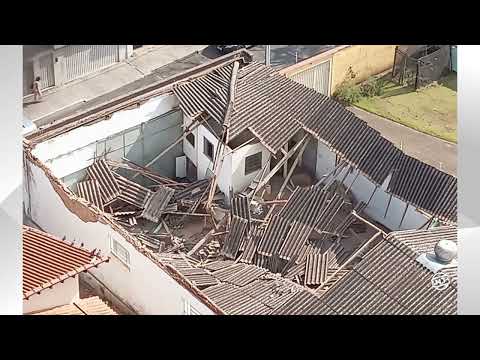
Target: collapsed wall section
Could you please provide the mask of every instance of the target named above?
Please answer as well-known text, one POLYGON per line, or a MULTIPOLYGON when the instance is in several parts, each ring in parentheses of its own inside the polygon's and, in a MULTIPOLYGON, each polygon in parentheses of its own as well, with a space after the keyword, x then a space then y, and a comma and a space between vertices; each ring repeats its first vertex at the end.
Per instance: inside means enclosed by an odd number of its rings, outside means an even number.
POLYGON ((26 168, 24 182, 26 201, 26 214, 43 230, 53 235, 83 244, 86 248, 100 250, 100 254, 111 258, 110 262, 104 266, 89 271, 127 304, 139 314, 183 314, 186 301, 202 314, 222 313, 219 309, 207 299, 182 276, 175 270, 159 262, 157 258, 126 231, 117 224, 107 215, 98 211, 67 189, 64 184, 53 176, 48 168, 26 150, 25 155, 26 168), (127 263, 112 252, 112 245, 115 242, 129 254, 127 263))
MULTIPOLYGON (((403 214, 407 205, 406 202, 395 197, 386 192, 387 186, 392 175, 389 175, 382 185, 376 189, 377 186, 365 176, 362 173, 358 174, 359 170, 355 169, 348 174, 344 173, 349 169, 338 170, 336 178, 343 181, 343 184, 348 188, 351 184, 351 191, 357 201, 368 202, 372 194, 374 194, 364 211, 369 217, 393 231, 412 229, 416 229, 423 225, 428 219, 424 214, 416 210, 414 206, 409 205, 402 222, 403 214)), ((315 175, 318 179, 322 179, 326 175, 331 173, 336 168, 336 154, 321 142, 317 142, 316 155, 315 175)), ((312 154, 307 156, 313 158, 312 154)))

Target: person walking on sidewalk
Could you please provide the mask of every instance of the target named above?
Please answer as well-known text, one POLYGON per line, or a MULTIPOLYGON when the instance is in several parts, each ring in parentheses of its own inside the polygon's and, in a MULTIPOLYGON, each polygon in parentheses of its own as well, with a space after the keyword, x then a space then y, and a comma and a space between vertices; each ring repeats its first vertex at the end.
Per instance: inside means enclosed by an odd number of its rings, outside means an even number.
POLYGON ((34 101, 36 102, 41 100, 42 96, 42 94, 40 82, 41 78, 38 76, 37 76, 34 81, 32 87, 34 95, 34 101))

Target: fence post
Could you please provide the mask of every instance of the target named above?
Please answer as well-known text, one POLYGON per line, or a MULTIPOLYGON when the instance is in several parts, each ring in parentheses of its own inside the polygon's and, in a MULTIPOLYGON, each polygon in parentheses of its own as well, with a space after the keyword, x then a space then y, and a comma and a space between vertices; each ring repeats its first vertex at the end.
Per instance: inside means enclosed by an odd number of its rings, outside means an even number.
POLYGON ((397 56, 398 44, 395 49, 394 58, 392 70, 392 79, 394 78, 395 74, 396 60, 397 56))
POLYGON ((417 60, 416 67, 416 71, 415 86, 415 90, 417 90, 418 82, 419 70, 419 66, 420 62, 421 61, 417 60))

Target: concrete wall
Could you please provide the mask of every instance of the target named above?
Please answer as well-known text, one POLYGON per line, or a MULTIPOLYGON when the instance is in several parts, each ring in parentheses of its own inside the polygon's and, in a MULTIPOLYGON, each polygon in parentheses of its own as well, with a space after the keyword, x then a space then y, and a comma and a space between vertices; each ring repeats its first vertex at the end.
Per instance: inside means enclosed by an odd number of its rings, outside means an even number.
POLYGON ((101 265, 96 269, 92 269, 91 273, 95 276, 128 305, 140 314, 182 314, 184 309, 184 300, 188 301, 203 314, 213 314, 211 310, 187 290, 179 284, 168 274, 150 259, 138 251, 118 232, 108 224, 92 219, 92 214, 85 214, 85 209, 82 210, 77 202, 68 199, 64 193, 60 197, 59 188, 54 188, 43 169, 30 162, 31 179, 24 178, 25 197, 30 204, 31 210, 30 216, 42 229, 56 236, 83 242, 86 248, 95 249, 100 249, 102 255, 109 255, 112 259, 107 263, 101 265), (130 252, 130 267, 127 267, 110 253, 110 243, 113 238, 130 252))
POLYGON ((356 83, 362 82, 369 77, 383 72, 392 68, 393 64, 396 45, 353 45, 338 52, 333 55, 332 74, 332 94, 344 80, 350 65, 357 76, 355 79, 356 83))
MULTIPOLYGON (((171 111, 179 104, 173 95, 165 95, 151 99, 137 108, 129 110, 118 111, 109 119, 87 126, 83 126, 39 144, 33 149, 33 154, 48 166, 56 177, 62 178, 86 168, 93 163, 95 154, 102 151, 101 146, 97 146, 98 141, 106 141, 109 137, 112 142, 115 135, 142 126, 146 136, 143 144, 139 143, 126 148, 127 157, 132 156, 135 151, 143 151, 143 159, 147 162, 169 145, 181 134, 181 116, 179 112, 174 116, 165 117, 164 121, 150 121, 171 111), (172 129, 165 133, 148 137, 149 133, 161 131, 163 129, 172 129)), ((175 156, 179 156, 183 153, 180 145, 153 165, 152 169, 167 168, 167 177, 175 173, 175 156)), ((135 141, 142 133, 131 133, 130 143, 135 141)), ((124 153, 123 148, 119 152, 119 159, 124 153)))
POLYGON ((289 77, 316 66, 321 63, 330 60, 331 62, 331 71, 330 94, 333 94, 344 80, 350 65, 357 74, 356 83, 361 82, 365 80, 369 77, 383 72, 391 68, 393 64, 396 45, 343 45, 310 58, 281 70, 280 73, 285 74, 289 77))
MULTIPOLYGON (((368 206, 364 211, 369 217, 385 226, 393 231, 399 230, 414 229, 419 227, 427 221, 427 217, 416 210, 413 206, 409 206, 401 227, 400 226, 401 219, 406 206, 405 202, 393 196, 386 217, 384 217, 390 196, 386 191, 390 176, 385 181, 381 188, 378 188, 368 206)), ((323 143, 319 142, 317 152, 316 175, 318 179, 332 171, 335 167, 335 161, 336 155, 323 143)), ((352 185, 351 190, 357 201, 362 201, 367 202, 374 190, 376 185, 361 173, 352 185)), ((355 170, 345 178, 344 183, 348 188, 359 171, 355 170)), ((343 179, 346 169, 338 173, 337 179, 343 179)))
POLYGON ((33 295, 27 300, 23 300, 23 312, 24 314, 46 310, 59 306, 66 305, 79 298, 79 277, 77 276, 74 278, 70 278, 52 287, 52 289, 45 289, 39 294, 33 295))

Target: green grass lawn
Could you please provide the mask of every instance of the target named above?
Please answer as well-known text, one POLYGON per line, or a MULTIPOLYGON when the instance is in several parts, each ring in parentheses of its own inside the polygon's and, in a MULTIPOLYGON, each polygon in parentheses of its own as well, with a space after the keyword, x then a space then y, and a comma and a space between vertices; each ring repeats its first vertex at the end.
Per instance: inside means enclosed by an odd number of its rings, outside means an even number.
POLYGON ((451 73, 435 85, 433 84, 425 88, 415 91, 413 87, 402 87, 392 82, 388 81, 386 85, 384 94, 378 97, 368 98, 363 98, 354 105, 365 110, 379 115, 409 127, 445 140, 456 143, 457 139, 457 82, 456 73, 451 73))

